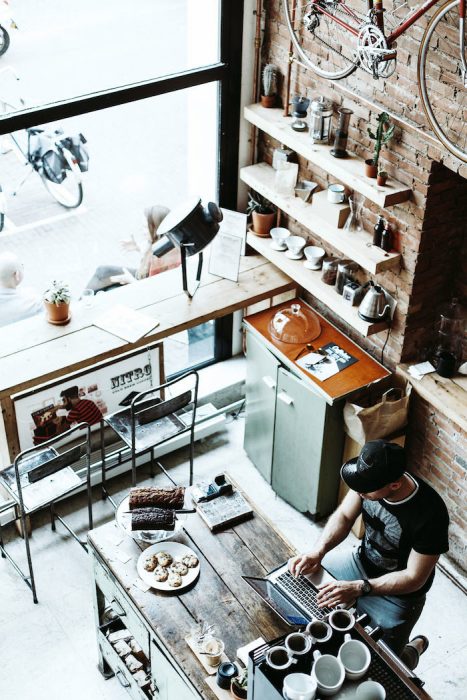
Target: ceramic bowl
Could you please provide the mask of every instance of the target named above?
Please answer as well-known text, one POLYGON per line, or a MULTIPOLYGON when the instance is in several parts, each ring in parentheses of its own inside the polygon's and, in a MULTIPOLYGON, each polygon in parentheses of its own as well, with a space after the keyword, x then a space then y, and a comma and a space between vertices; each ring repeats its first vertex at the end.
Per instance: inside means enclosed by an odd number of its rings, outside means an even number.
POLYGON ((303 249, 306 244, 305 239, 299 236, 291 235, 286 240, 286 244, 288 249, 287 254, 289 258, 298 259, 302 257, 302 253, 303 249))
POLYGON ((317 270, 321 268, 322 261, 325 255, 325 251, 323 248, 316 246, 307 246, 304 251, 306 258, 305 266, 309 269, 317 270))
POLYGON ((272 240, 271 247, 276 250, 282 251, 287 250, 286 239, 290 237, 290 232, 287 228, 281 227, 276 227, 271 229, 270 233, 272 240))

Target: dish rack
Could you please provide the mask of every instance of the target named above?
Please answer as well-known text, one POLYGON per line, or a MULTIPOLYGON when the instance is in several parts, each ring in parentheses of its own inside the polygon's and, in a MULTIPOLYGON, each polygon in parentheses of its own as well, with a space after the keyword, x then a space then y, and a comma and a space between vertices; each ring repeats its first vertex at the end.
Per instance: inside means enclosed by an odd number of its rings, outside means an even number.
MULTIPOLYGON (((305 655, 295 664, 287 669, 279 671, 270 668, 266 662, 266 653, 272 646, 283 645, 287 634, 262 645, 249 653, 248 670, 248 700, 283 700, 282 688, 285 676, 290 673, 301 672, 310 674, 313 663, 313 651, 318 648, 322 652, 337 655, 340 645, 344 642, 343 635, 334 634, 330 641, 325 644, 313 645, 309 653, 305 655)), ((407 670, 384 644, 384 651, 388 650, 393 660, 400 668, 401 676, 385 661, 383 657, 366 643, 371 655, 371 661, 367 674, 357 681, 346 680, 341 690, 333 696, 337 700, 353 700, 358 684, 370 678, 382 684, 386 690, 386 697, 392 700, 417 700, 420 696, 411 689, 408 683, 412 683, 420 688, 423 682, 411 672, 407 676, 407 670)), ((351 637, 365 643, 365 637, 356 625, 351 632, 351 637)), ((321 697, 318 690, 317 698, 321 697)))

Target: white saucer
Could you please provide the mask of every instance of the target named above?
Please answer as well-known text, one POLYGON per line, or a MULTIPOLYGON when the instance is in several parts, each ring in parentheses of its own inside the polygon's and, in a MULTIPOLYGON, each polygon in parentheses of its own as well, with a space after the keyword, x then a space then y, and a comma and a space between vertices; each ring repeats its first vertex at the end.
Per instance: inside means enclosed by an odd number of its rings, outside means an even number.
POLYGON ((290 249, 286 251, 285 255, 290 259, 294 260, 298 260, 302 258, 303 256, 303 252, 301 252, 298 254, 293 254, 291 250, 290 249))
POLYGON ((281 251, 282 252, 287 250, 287 246, 285 244, 282 246, 281 246, 273 241, 272 241, 270 245, 271 245, 271 248, 277 251, 281 251))
POLYGON ((307 259, 304 263, 304 265, 307 269, 314 270, 320 270, 322 266, 322 265, 321 261, 318 265, 314 265, 308 260, 307 259))

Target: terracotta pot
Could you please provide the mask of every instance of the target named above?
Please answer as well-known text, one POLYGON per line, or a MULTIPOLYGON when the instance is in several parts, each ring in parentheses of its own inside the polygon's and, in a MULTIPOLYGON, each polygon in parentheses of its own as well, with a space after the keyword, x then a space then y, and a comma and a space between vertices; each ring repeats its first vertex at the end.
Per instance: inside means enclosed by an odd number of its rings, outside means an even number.
POLYGON ((254 211, 252 214, 252 220, 253 228, 252 232, 256 235, 266 237, 270 235, 270 230, 274 227, 276 219, 276 213, 265 214, 261 214, 254 211))
POLYGON ((275 107, 276 101, 276 95, 261 95, 261 104, 262 106, 267 108, 271 108, 275 107))
POLYGON ((45 306, 48 318, 47 319, 50 323, 58 325, 63 324, 68 322, 69 318, 69 310, 70 304, 68 303, 55 304, 44 301, 45 306))
POLYGON ((378 174, 377 177, 377 185, 380 186, 385 186, 385 185, 387 181, 387 175, 385 175, 383 176, 378 174))
POLYGON ((373 165, 373 160, 371 159, 367 159, 369 160, 365 160, 365 175, 368 177, 372 178, 376 178, 378 169, 377 165, 373 165))
POLYGON ((238 700, 246 700, 247 696, 247 688, 241 688, 237 686, 233 679, 231 682, 231 686, 230 691, 232 696, 238 700))

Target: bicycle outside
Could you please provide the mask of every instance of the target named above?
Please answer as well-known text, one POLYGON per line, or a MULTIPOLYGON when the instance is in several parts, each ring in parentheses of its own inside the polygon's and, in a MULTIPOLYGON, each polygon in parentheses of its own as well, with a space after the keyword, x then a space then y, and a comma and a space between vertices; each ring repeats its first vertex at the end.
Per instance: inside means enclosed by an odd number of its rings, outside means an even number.
MULTIPOLYGON (((362 13, 347 5, 345 0, 284 0, 285 16, 292 43, 302 64, 324 78, 335 80, 345 78, 359 67, 377 78, 389 78, 396 70, 397 49, 395 41, 433 7, 439 0, 428 0, 415 8, 386 34, 385 24, 387 20, 382 0, 366 0, 366 11, 362 13)), ((467 163, 467 105, 466 16, 467 0, 447 0, 434 14, 427 26, 420 43, 417 67, 417 76, 422 103, 428 122, 439 140, 450 152, 461 160, 467 163)), ((395 13, 408 3, 403 2, 394 11, 395 13)))

